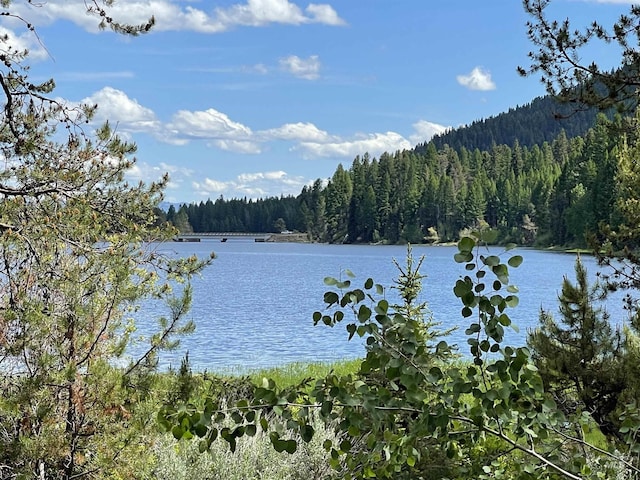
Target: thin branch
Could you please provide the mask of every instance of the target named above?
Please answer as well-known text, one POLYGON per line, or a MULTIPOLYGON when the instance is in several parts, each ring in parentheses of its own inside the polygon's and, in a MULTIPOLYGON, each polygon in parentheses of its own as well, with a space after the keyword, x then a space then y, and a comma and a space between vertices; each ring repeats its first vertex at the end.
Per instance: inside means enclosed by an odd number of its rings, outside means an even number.
POLYGON ((626 461, 621 457, 613 454, 596 446, 589 443, 579 438, 568 435, 561 431, 555 428, 551 428, 554 432, 562 436, 568 440, 578 443, 591 449, 595 451, 611 458, 621 463, 630 469, 636 472, 636 473, 640 473, 640 469, 636 467, 632 464, 626 461))
POLYGON ((153 344, 151 346, 143 355, 138 358, 136 362, 125 371, 124 376, 128 376, 135 370, 153 353, 161 348, 163 343, 174 331, 181 317, 187 312, 188 308, 184 301, 182 303, 177 311, 172 312, 172 319, 171 323, 163 332, 159 340, 153 344))
POLYGON ((6 98, 6 103, 4 108, 7 118, 7 122, 8 126, 12 133, 16 138, 20 137, 19 133, 15 128, 15 126, 12 120, 14 115, 13 110, 13 104, 14 92, 11 91, 7 83, 4 75, 0 73, 0 85, 5 94, 6 98))
POLYGON ((90 359, 93 353, 97 347, 101 340, 103 335, 106 331, 111 321, 112 315, 114 310, 116 306, 116 299, 118 292, 119 288, 117 282, 115 285, 115 291, 112 296, 109 305, 105 314, 105 318, 102 325, 100 330, 97 333, 90 347, 85 354, 81 359, 77 361, 77 365, 81 365, 90 359))
MULTIPOLYGON (((532 448, 528 448, 516 442, 506 435, 485 425, 481 426, 478 426, 479 429, 488 433, 506 442, 511 445, 516 449, 521 451, 537 459, 544 464, 555 470, 562 475, 572 480, 584 480, 583 478, 572 473, 566 470, 561 467, 537 452, 532 448)), ((450 419, 466 423, 475 425, 474 421, 468 418, 459 416, 454 416, 450 419)))

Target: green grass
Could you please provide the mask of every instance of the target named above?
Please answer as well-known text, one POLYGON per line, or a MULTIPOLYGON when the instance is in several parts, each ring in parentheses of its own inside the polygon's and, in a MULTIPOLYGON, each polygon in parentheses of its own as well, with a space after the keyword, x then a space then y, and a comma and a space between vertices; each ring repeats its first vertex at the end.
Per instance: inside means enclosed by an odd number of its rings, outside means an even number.
POLYGON ((284 387, 296 385, 306 378, 318 379, 324 377, 332 371, 338 376, 356 373, 362 360, 360 359, 352 359, 328 363, 322 362, 313 363, 297 362, 284 365, 272 368, 252 371, 247 374, 253 383, 261 386, 263 378, 268 378, 274 380, 279 387, 284 387))
POLYGON ((596 447, 607 451, 611 451, 616 446, 610 442, 601 431, 595 421, 591 421, 587 426, 583 426, 583 431, 584 439, 587 443, 596 447))

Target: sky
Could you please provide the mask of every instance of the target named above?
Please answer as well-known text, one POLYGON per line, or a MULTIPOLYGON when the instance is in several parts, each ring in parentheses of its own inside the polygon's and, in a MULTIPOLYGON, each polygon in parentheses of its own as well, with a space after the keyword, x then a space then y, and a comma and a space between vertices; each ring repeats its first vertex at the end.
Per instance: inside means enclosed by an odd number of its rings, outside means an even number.
MULTIPOLYGON (((127 177, 132 181, 156 181, 167 171, 171 177, 164 199, 171 202, 198 202, 219 198, 256 198, 297 194, 316 179, 328 179, 340 163, 348 169, 355 157, 409 149, 441 132, 499 114, 546 93, 538 78, 520 78, 516 67, 528 65, 527 53, 533 48, 526 37, 526 16, 520 0, 325 0, 312 3, 305 0, 116 0, 111 13, 116 20, 139 24, 153 14, 156 24, 148 34, 133 38, 98 30, 96 18, 85 14, 85 0, 50 0, 32 5, 16 0, 10 10, 35 26, 37 37, 14 19, 0 16, 0 32, 9 35, 11 43, 29 48, 32 79, 56 79, 55 96, 70 102, 98 103, 95 125, 107 119, 120 135, 138 144, 137 163, 127 177)), ((621 0, 553 0, 548 15, 581 26, 595 19, 609 25, 633 3, 621 0)), ((598 60, 616 58, 603 47, 588 52, 598 60)))

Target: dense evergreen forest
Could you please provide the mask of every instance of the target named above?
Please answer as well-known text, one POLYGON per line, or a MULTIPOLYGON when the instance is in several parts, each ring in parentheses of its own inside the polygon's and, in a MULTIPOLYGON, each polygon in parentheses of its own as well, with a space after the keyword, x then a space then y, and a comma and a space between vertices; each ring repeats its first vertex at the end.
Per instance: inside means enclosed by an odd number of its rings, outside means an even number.
MULTIPOLYGON (((334 243, 377 242, 388 243, 407 242, 416 243, 454 241, 466 229, 483 226, 498 230, 501 241, 541 245, 583 245, 587 235, 614 218, 615 180, 617 165, 613 153, 620 135, 606 115, 591 115, 591 126, 581 135, 570 136, 561 128, 553 138, 525 146, 516 138, 511 145, 494 143, 488 148, 452 147, 447 143, 438 146, 444 136, 411 150, 383 154, 377 159, 366 154, 356 157, 347 170, 341 164, 327 181, 317 179, 312 186, 305 186, 300 195, 256 200, 222 198, 170 209, 166 218, 183 231, 236 231, 269 232, 288 230, 307 232, 311 240, 334 243)), ((510 118, 512 124, 523 124, 522 110, 516 109, 503 116, 450 133, 449 138, 456 144, 469 143, 465 138, 493 138, 493 131, 506 131, 498 124, 510 118), (481 135, 483 125, 494 125, 481 135)), ((553 103, 538 99, 536 104, 546 107, 535 111, 552 119, 553 103)), ((553 133, 554 129, 540 128, 539 132, 553 133)), ((587 117, 582 113, 579 117, 583 126, 587 117)))
MULTIPOLYGON (((447 145, 459 151, 463 147, 469 150, 489 150, 495 145, 505 145, 514 146, 516 142, 523 146, 541 145, 546 141, 551 141, 563 131, 568 138, 584 135, 593 125, 598 110, 592 107, 576 110, 572 105, 559 103, 554 97, 546 96, 536 98, 528 104, 509 109, 509 111, 489 118, 476 121, 464 127, 450 130, 442 134, 436 135, 430 142, 435 144, 436 148, 441 149, 447 145)), ((427 147, 429 142, 416 146, 416 152, 423 153, 427 147)))

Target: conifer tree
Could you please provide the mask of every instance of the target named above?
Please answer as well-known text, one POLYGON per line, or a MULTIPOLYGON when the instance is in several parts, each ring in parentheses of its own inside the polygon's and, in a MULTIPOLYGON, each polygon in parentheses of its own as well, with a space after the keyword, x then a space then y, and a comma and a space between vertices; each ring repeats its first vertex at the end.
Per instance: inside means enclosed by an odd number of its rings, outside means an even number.
MULTIPOLYGON (((158 252, 156 242, 171 238, 173 230, 156 224, 154 209, 159 203, 167 179, 150 185, 126 183, 125 174, 134 164, 135 145, 119 139, 107 124, 93 132, 88 129, 95 105, 72 107, 53 97, 54 80, 34 84, 28 75, 28 52, 15 50, 8 35, 0 37, 0 89, 3 107, 0 111, 0 150, 3 160, 0 172, 0 477, 61 479, 107 477, 118 472, 119 478, 131 478, 136 472, 127 470, 138 430, 121 428, 134 420, 131 406, 144 399, 144 389, 137 388, 154 368, 158 350, 174 346, 174 336, 194 326, 182 319, 191 299, 188 285, 174 297, 170 285, 179 285, 204 265, 195 258, 173 261, 158 252), (134 311, 145 301, 167 301, 167 315, 159 320, 158 330, 134 359, 128 347, 135 333, 134 311)), ((133 36, 151 29, 154 20, 136 27, 118 23, 109 14, 110 1, 89 1, 76 7, 95 17, 100 26, 133 36)), ((11 16, 12 1, 2 1, 2 14, 11 16)), ((32 34, 33 28, 23 16, 16 16, 32 34)))
POLYGON ((607 312, 596 305, 601 291, 598 281, 592 287, 587 280, 587 272, 579 256, 575 264, 576 278, 575 285, 565 276, 559 298, 560 320, 556 320, 552 314, 543 310, 540 314, 540 325, 528 335, 528 343, 532 351, 532 357, 548 390, 553 393, 559 405, 570 413, 582 408, 590 414, 605 434, 616 435, 618 431, 613 413, 618 405, 618 399, 625 387, 622 359, 622 342, 621 333, 612 329, 607 312))
POLYGON ((637 27, 640 16, 640 6, 631 4, 628 13, 622 14, 610 27, 596 20, 582 28, 573 26, 568 18, 560 22, 549 17, 546 10, 552 0, 524 0, 523 5, 530 19, 527 23, 529 39, 535 48, 528 55, 531 62, 530 66, 517 68, 522 76, 539 75, 549 94, 553 95, 561 101, 570 104, 573 110, 595 107, 604 110, 613 108, 622 112, 633 112, 638 104, 638 88, 640 84, 640 50, 638 49, 640 33, 637 27), (600 66, 594 61, 589 60, 589 47, 597 43, 602 47, 612 46, 616 56, 621 52, 620 65, 613 70, 600 66))

